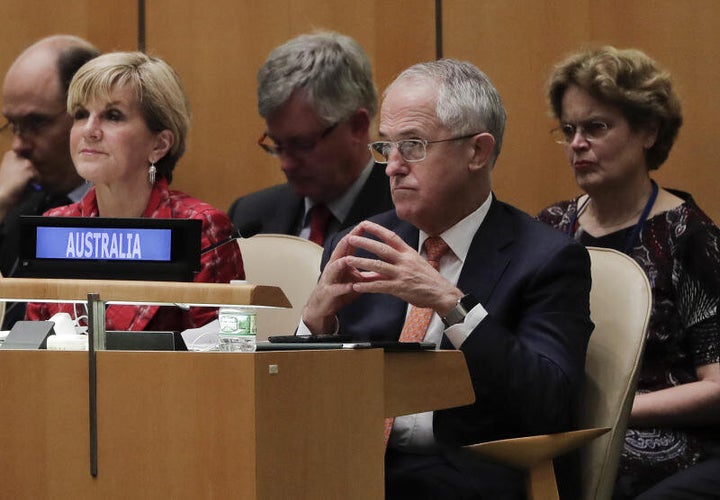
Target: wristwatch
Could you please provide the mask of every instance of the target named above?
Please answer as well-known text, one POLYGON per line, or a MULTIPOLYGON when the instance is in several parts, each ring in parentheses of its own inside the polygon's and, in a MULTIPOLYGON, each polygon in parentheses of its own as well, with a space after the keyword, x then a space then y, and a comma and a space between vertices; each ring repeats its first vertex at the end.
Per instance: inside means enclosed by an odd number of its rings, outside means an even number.
POLYGON ((469 294, 466 294, 458 300, 457 305, 441 318, 446 328, 454 325, 463 322, 469 311, 479 303, 474 297, 469 294))

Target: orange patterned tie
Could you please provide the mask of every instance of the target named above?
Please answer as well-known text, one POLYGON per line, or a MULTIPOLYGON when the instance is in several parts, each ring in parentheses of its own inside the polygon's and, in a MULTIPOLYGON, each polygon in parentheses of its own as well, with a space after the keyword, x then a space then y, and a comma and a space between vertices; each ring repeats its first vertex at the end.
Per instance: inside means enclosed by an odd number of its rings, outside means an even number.
MULTIPOLYGON (((433 315, 434 311, 432 308, 419 308, 412 305, 407 317, 399 338, 400 342, 419 342, 423 340, 433 315)), ((430 237, 423 244, 427 257, 428 262, 432 265, 434 269, 439 270, 440 259, 447 252, 449 248, 446 242, 440 237, 430 237)), ((385 443, 386 446, 391 432, 394 418, 385 418, 385 443)))

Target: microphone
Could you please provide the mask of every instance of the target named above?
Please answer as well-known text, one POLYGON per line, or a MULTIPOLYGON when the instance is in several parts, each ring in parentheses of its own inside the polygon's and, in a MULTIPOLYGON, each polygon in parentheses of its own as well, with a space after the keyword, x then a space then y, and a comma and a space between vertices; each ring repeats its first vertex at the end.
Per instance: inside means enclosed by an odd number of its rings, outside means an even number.
POLYGON ((260 232, 262 228, 261 221, 256 220, 246 223, 239 227, 237 231, 241 237, 246 238, 252 237, 260 232))
POLYGON ((210 245, 200 250, 200 255, 202 255, 228 243, 234 241, 241 236, 239 231, 235 230, 229 237, 225 239, 210 245))
POLYGON ((219 247, 237 239, 238 237, 247 238, 259 233, 262 227, 261 222, 256 220, 247 223, 237 229, 226 239, 215 243, 205 248, 201 249, 200 254, 202 255, 219 247))

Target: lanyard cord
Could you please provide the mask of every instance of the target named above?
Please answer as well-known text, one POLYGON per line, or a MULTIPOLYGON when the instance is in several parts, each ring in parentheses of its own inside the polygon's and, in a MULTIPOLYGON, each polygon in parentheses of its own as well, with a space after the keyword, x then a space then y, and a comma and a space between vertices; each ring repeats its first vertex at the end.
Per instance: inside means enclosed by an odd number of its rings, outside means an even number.
MULTIPOLYGON (((652 192, 637 222, 634 226, 632 231, 627 236, 623 250, 624 253, 629 255, 634 243, 637 239, 644 224, 647 219, 657 197, 659 190, 657 183, 653 180, 651 180, 652 188, 652 192)), ((567 229, 567 234, 574 237, 578 224, 578 217, 591 198, 589 196, 578 209, 573 216, 567 229)))

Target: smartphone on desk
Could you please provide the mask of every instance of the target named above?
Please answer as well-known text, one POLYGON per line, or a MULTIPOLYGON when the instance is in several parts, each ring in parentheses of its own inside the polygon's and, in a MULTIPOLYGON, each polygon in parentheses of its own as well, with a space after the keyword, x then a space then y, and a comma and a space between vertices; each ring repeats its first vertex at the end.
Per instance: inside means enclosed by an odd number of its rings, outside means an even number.
POLYGON ((345 343, 352 342, 351 336, 346 335, 277 335, 273 336, 269 336, 268 341, 272 343, 345 343))
POLYGON ((405 342, 385 340, 366 341, 354 339, 350 336, 346 335, 280 335, 267 337, 270 343, 283 344, 312 344, 321 343, 344 344, 344 348, 382 348, 388 351, 406 351, 435 350, 436 343, 424 342, 405 342))

